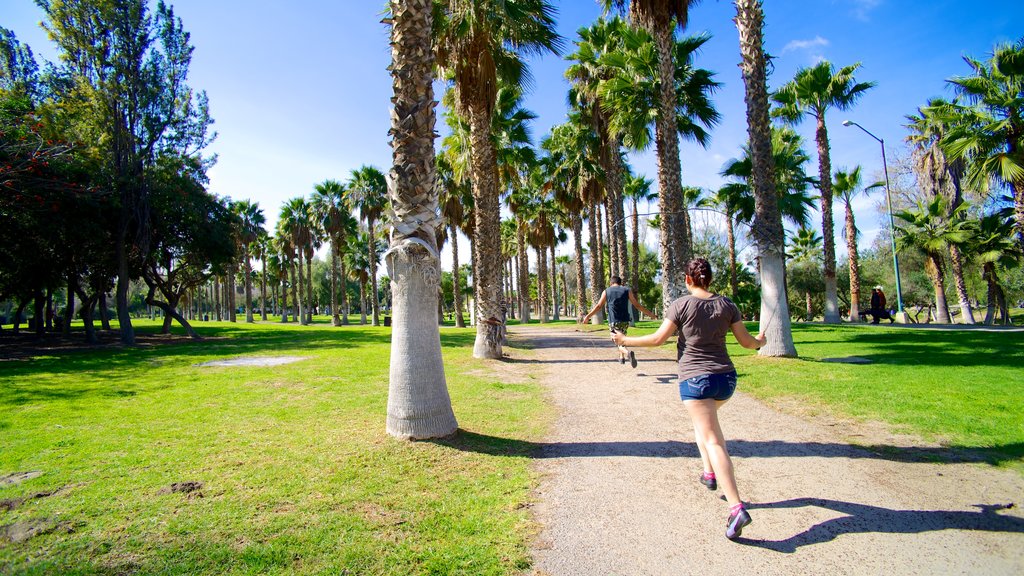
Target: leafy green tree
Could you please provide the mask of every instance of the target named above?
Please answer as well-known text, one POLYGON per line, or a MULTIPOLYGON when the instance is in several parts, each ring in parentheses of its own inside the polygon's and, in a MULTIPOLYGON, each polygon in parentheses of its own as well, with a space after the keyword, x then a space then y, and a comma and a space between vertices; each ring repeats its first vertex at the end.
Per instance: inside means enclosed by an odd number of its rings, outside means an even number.
POLYGON ((115 242, 117 269, 117 306, 122 342, 131 346, 135 339, 129 311, 129 287, 141 266, 141 255, 149 253, 151 213, 145 172, 165 151, 196 158, 210 141, 207 131, 211 123, 205 93, 194 93, 186 81, 193 49, 179 17, 161 0, 152 13, 146 0, 112 0, 106 3, 89 0, 37 0, 47 17, 43 25, 56 45, 64 67, 59 71, 70 81, 60 84, 69 88, 61 97, 61 105, 69 115, 77 116, 83 142, 99 142, 96 148, 105 165, 104 172, 119 201, 119 219, 115 242))
POLYGON ((814 66, 798 70, 793 80, 782 87, 772 96, 778 106, 772 113, 793 124, 798 124, 806 115, 814 118, 816 123, 815 137, 818 149, 822 228, 824 243, 825 311, 824 318, 826 323, 838 323, 840 319, 837 302, 836 261, 834 242, 834 226, 832 210, 833 192, 831 188, 831 162, 825 113, 830 109, 849 110, 867 90, 873 87, 874 83, 857 83, 853 73, 860 67, 859 63, 836 70, 830 62, 823 61, 814 66))

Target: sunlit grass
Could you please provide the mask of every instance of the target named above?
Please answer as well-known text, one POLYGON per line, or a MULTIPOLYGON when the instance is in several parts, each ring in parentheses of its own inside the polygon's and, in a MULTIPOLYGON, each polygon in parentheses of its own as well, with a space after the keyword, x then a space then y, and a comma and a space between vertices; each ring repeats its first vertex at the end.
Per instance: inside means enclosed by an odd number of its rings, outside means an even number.
MULTIPOLYGON (((427 573, 500 574, 523 570, 530 562, 525 540, 531 529, 525 506, 532 484, 527 455, 530 446, 549 420, 535 380, 508 381, 472 359, 473 329, 442 329, 447 382, 461 429, 470 431, 455 441, 410 443, 394 440, 384 433, 390 328, 199 323, 206 340, 145 348, 79 352, 0 365, 0 475, 38 469, 44 475, 17 485, 0 487, 0 499, 25 497, 60 488, 52 497, 30 498, 10 512, 0 512, 0 525, 43 519, 51 532, 18 544, 0 544, 0 573, 79 574, 140 572, 177 574, 284 573, 427 573), (243 355, 304 356, 301 362, 273 367, 199 367, 198 363, 243 355), (173 482, 202 481, 201 495, 167 492, 173 482)), ((141 332, 154 326, 139 322, 141 332)))

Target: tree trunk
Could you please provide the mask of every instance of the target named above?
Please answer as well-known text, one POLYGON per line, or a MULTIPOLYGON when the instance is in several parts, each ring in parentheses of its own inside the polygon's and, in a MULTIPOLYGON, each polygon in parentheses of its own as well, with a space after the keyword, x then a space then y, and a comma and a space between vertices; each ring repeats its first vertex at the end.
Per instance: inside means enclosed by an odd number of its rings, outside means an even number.
POLYGON ((246 318, 246 323, 254 323, 252 288, 251 275, 252 277, 252 270, 249 253, 249 248, 248 244, 243 244, 244 275, 244 291, 246 318))
POLYGON ((307 285, 307 300, 306 323, 307 325, 312 323, 312 319, 314 307, 315 307, 313 295, 312 276, 312 252, 307 257, 307 273, 306 277, 307 285))
POLYGON ((774 160, 772 154, 766 76, 766 64, 763 48, 763 16, 760 0, 735 0, 737 11, 736 23, 739 34, 741 57, 741 70, 744 83, 752 166, 752 188, 755 198, 755 218, 752 232, 758 247, 759 258, 758 263, 761 285, 760 330, 767 336, 767 344, 758 352, 762 356, 796 357, 797 353, 792 337, 788 304, 786 299, 784 269, 784 237, 774 180, 774 160))
POLYGON ((499 195, 496 158, 491 136, 490 125, 491 116, 489 103, 479 101, 479 96, 469 112, 471 155, 475 221, 474 234, 478 259, 475 263, 477 272, 474 282, 477 333, 474 348, 474 358, 502 358, 503 327, 500 322, 501 310, 502 267, 499 195))
POLYGON ((131 321, 129 307, 129 299, 130 277, 126 242, 127 238, 126 226, 123 224, 119 227, 117 239, 116 254, 118 266, 118 277, 116 287, 116 300, 121 342, 127 346, 133 346, 135 342, 135 333, 131 321))
POLYGON ((639 230, 638 205, 636 199, 632 199, 632 204, 633 212, 631 216, 632 232, 632 257, 630 260, 631 269, 629 286, 631 286, 635 294, 639 294, 639 230))
POLYGON ((834 232, 833 203, 831 179, 830 150, 824 114, 820 114, 817 118, 816 140, 819 158, 820 199, 821 203, 823 247, 825 294, 824 322, 832 324, 841 322, 838 307, 838 294, 836 274, 836 264, 834 232))
POLYGON ((936 306, 936 322, 946 324, 950 323, 947 303, 945 294, 944 275, 941 259, 938 254, 933 253, 928 255, 928 272, 933 284, 936 306))
POLYGON ((360 287, 360 325, 367 325, 367 314, 366 312, 367 306, 366 287, 367 281, 362 279, 361 279, 359 283, 360 287))
POLYGON ((261 281, 260 305, 261 311, 261 320, 265 322, 268 318, 267 313, 267 303, 266 299, 267 285, 267 276, 266 259, 265 254, 261 261, 262 266, 261 281))
POLYGON ((860 280, 859 273, 859 258, 856 239, 857 233, 854 215, 851 204, 848 201, 845 206, 845 223, 849 265, 850 283, 850 322, 860 322, 859 309, 860 280))
POLYGON ((461 290, 461 275, 458 250, 458 229, 454 224, 450 226, 452 241, 452 257, 453 295, 453 299, 455 310, 455 326, 459 328, 465 328, 465 322, 463 316, 463 304, 461 290))
POLYGON ((579 214, 572 214, 571 217, 574 235, 574 245, 576 260, 577 302, 577 306, 576 317, 581 318, 589 309, 586 294, 586 283, 585 278, 582 239, 582 216, 579 214))
MULTIPOLYGON (((591 202, 589 209, 588 226, 590 254, 590 277, 591 301, 596 302, 600 299, 601 293, 599 290, 601 285, 600 258, 601 247, 598 235, 599 222, 598 211, 595 203, 591 202)), ((604 310, 598 310, 591 320, 592 324, 601 324, 604 320, 604 310)))
POLYGON ((375 219, 368 219, 368 230, 370 241, 369 248, 370 288, 371 286, 370 305, 372 309, 372 326, 380 326, 377 275, 377 264, 375 219))
POLYGON ((962 255, 958 246, 950 243, 949 247, 951 266, 953 277, 962 315, 962 323, 971 325, 975 324, 975 321, 971 305, 964 278, 962 262, 962 255))
POLYGON ((67 300, 64 317, 64 324, 62 332, 64 336, 69 337, 71 334, 71 324, 75 316, 75 280, 73 276, 69 275, 68 279, 67 300))
POLYGON ((294 319, 302 325, 305 325, 305 310, 308 305, 304 294, 305 288, 305 280, 303 262, 302 249, 300 248, 297 255, 297 259, 294 264, 297 271, 297 283, 293 285, 293 298, 297 305, 297 312, 294 319))
POLYGON ((559 302, 557 285, 556 254, 555 244, 553 242, 550 246, 550 279, 549 283, 550 287, 550 295, 553 321, 557 321, 560 319, 559 312, 559 302))
POLYGON ((524 218, 516 214, 517 263, 518 271, 518 285, 517 289, 518 295, 519 316, 522 323, 529 323, 531 317, 529 268, 528 261, 526 234, 526 223, 524 218))
POLYGON ((810 292, 805 292, 805 301, 806 313, 805 318, 807 322, 811 322, 813 319, 813 309, 812 298, 810 292))
POLYGON ((537 276, 538 312, 539 319, 541 323, 548 323, 548 311, 547 307, 548 303, 547 270, 546 252, 543 246, 536 247, 537 261, 537 267, 538 271, 537 276))
MULTIPOLYGON (((691 248, 685 233, 685 208, 681 200, 681 170, 676 117, 676 92, 674 82, 658 82, 660 88, 658 114, 655 122, 659 196, 659 207, 661 214, 660 241, 659 252, 662 264, 663 309, 667 309, 670 304, 685 293, 685 264, 689 260, 691 248)), ((674 43, 673 27, 668 23, 651 30, 659 56, 659 78, 674 78, 674 60, 672 56, 674 43)))
POLYGON ((340 302, 341 310, 341 325, 349 325, 349 303, 347 291, 347 274, 344 255, 339 258, 339 275, 341 286, 341 298, 340 302))

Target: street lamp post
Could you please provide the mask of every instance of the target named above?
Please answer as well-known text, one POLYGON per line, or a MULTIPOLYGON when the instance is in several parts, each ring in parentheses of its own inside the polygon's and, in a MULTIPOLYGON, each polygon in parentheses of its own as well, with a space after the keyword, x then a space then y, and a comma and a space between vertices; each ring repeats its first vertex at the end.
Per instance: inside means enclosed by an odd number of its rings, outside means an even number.
POLYGON ((895 231, 892 208, 890 187, 887 167, 887 163, 885 151, 884 140, 879 138, 859 124, 849 120, 845 120, 841 123, 847 127, 852 125, 857 127, 880 143, 881 147, 886 190, 887 208, 890 226, 890 238, 893 257, 893 261, 898 310, 897 314, 901 323, 906 323, 906 316, 904 311, 901 286, 900 272, 895 240, 895 231))

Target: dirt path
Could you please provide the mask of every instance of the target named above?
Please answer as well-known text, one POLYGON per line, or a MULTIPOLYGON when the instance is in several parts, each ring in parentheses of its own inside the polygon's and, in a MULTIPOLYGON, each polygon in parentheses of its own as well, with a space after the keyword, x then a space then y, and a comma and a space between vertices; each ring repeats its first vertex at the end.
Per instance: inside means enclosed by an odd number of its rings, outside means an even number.
POLYGON ((690 425, 678 396, 672 349, 638 349, 639 367, 620 366, 604 332, 573 332, 569 327, 512 327, 513 337, 528 341, 533 350, 511 353, 521 361, 543 365, 543 380, 559 413, 551 435, 536 456, 541 478, 534 514, 542 529, 534 544, 535 573, 547 575, 648 574, 1024 574, 1024 479, 1018 474, 975 464, 933 464, 896 461, 848 444, 848 436, 880 433, 830 422, 828 416, 806 419, 783 413, 739 392, 721 414, 741 491, 754 519, 737 544, 724 538, 726 503, 695 481, 701 468, 690 425))

